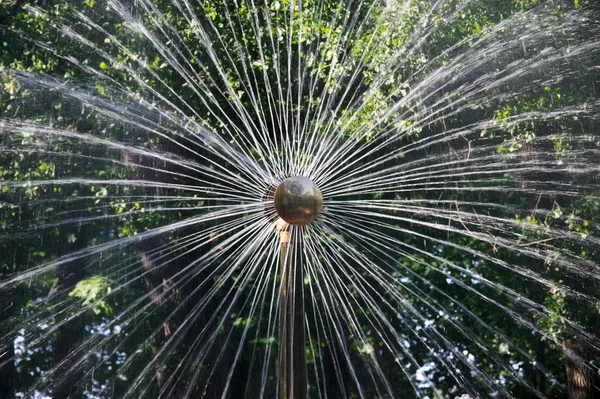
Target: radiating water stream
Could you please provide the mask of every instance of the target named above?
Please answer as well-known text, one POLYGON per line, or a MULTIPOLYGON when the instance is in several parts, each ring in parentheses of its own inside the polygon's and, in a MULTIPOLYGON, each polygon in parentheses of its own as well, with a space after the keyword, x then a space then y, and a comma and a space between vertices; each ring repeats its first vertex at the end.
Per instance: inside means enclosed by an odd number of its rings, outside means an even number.
POLYGON ((279 316, 282 284, 280 231, 290 231, 294 264, 302 265, 309 397, 350 398, 453 398, 466 394, 472 397, 565 398, 579 389, 587 399, 600 395, 600 134, 600 12, 592 2, 440 0, 421 1, 227 0, 97 0, 57 2, 48 0, 12 6, 1 31, 0 150, 0 398, 277 397, 278 389, 279 316), (273 203, 274 188, 291 175, 309 178, 320 188, 324 201, 320 216, 308 226, 282 227, 273 203))

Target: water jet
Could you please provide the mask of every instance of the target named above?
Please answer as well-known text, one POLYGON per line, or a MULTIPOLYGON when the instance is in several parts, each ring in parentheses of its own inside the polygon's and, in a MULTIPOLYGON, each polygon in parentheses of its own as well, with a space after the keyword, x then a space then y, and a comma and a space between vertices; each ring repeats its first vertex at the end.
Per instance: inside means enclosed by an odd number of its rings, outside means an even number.
POLYGON ((247 2, 167 2, 110 0, 105 13, 91 2, 34 2, 16 13, 0 5, 0 15, 12 15, 0 34, 9 44, 0 56, 0 192, 0 397, 191 398, 449 397, 565 397, 584 385, 589 393, 600 387, 597 360, 600 356, 599 268, 600 240, 597 121, 600 110, 600 33, 597 13, 570 2, 401 1, 283 2, 275 7, 247 2))

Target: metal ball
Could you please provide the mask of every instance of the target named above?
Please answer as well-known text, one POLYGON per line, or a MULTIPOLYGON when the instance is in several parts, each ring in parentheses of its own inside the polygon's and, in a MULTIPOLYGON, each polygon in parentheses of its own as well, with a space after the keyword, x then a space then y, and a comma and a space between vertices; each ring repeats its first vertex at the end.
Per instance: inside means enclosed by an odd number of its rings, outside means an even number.
POLYGON ((323 205, 323 200, 322 195, 318 187, 309 179, 299 176, 295 176, 286 179, 282 181, 275 192, 274 199, 275 208, 278 214, 283 220, 292 225, 301 226, 307 225, 316 219, 320 213, 323 205))

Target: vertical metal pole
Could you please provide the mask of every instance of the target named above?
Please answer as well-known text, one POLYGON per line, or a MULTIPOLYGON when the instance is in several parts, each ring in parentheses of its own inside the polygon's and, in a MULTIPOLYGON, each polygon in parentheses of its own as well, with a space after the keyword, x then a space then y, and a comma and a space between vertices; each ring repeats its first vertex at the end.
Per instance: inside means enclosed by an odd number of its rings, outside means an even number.
POLYGON ((305 335, 305 325, 303 287, 302 241, 300 236, 302 227, 295 227, 293 233, 290 228, 280 230, 280 254, 281 276, 280 305, 279 334, 280 343, 279 354, 279 399, 307 399, 307 373, 305 335))

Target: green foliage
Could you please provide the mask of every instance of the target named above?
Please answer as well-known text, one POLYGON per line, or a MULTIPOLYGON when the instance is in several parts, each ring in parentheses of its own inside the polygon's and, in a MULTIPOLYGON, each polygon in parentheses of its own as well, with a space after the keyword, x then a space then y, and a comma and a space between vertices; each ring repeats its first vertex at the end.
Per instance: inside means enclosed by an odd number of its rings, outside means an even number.
POLYGON ((91 310, 97 315, 103 314, 108 316, 112 314, 113 308, 104 298, 112 292, 110 285, 111 283, 109 279, 103 276, 94 276, 77 282, 75 288, 68 295, 83 300, 82 304, 84 307, 91 306, 91 310))

